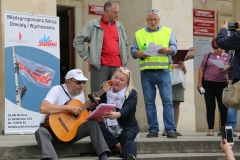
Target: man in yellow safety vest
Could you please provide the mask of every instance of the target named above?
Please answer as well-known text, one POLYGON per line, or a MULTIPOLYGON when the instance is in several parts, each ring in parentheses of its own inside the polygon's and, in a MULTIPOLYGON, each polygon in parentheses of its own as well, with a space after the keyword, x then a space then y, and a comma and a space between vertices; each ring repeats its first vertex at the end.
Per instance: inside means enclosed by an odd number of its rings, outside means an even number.
POLYGON ((142 88, 143 92, 148 123, 149 127, 148 132, 147 138, 158 137, 159 127, 156 106, 155 102, 156 96, 156 85, 158 87, 162 102, 163 106, 163 120, 166 130, 168 138, 177 138, 176 132, 176 128, 174 122, 174 112, 172 100, 172 85, 170 75, 169 67, 171 63, 171 56, 175 55, 177 51, 177 45, 175 36, 170 28, 160 25, 160 17, 158 9, 152 9, 148 10, 146 19, 147 27, 139 30, 135 33, 135 38, 132 45, 131 50, 132 57, 135 59, 139 58, 140 71, 142 88), (161 49, 157 49, 156 54, 151 53, 147 53, 143 51, 149 47, 154 48, 158 47, 161 49))

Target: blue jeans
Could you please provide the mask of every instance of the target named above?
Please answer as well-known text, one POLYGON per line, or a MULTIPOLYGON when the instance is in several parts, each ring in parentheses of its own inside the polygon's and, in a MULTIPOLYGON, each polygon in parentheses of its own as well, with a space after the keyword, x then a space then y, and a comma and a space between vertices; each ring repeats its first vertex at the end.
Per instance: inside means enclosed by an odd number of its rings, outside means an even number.
POLYGON ((227 111, 227 121, 225 125, 228 126, 232 126, 232 130, 233 128, 234 132, 237 124, 237 110, 233 108, 231 108, 229 107, 227 111))
POLYGON ((141 71, 141 75, 142 89, 144 98, 145 106, 147 117, 149 127, 148 131, 158 133, 159 131, 159 126, 156 107, 155 101, 156 99, 156 85, 157 85, 162 102, 163 108, 163 122, 166 129, 166 132, 175 132, 176 128, 174 122, 174 110, 172 100, 172 87, 169 69, 164 69, 160 70, 145 70, 141 71))

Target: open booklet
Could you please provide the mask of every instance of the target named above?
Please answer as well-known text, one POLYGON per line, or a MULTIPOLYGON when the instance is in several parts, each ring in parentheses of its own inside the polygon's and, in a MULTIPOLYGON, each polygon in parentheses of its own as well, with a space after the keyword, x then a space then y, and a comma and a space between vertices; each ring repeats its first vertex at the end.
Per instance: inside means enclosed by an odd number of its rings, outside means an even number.
POLYGON ((106 111, 107 112, 111 112, 116 109, 116 105, 115 104, 111 104, 101 103, 92 113, 91 111, 87 117, 88 120, 96 120, 98 122, 102 121, 104 117, 106 111))
POLYGON ((195 57, 195 53, 197 52, 198 48, 197 46, 193 47, 192 47, 186 50, 178 50, 176 55, 172 56, 173 64, 178 64, 179 61, 184 61, 192 59, 195 57))

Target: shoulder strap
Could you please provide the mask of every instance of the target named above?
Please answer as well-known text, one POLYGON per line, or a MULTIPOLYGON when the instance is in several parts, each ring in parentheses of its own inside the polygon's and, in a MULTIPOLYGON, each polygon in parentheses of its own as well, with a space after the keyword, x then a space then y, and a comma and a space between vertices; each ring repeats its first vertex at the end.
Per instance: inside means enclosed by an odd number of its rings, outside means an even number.
POLYGON ((209 52, 206 62, 205 67, 205 71, 207 67, 207 63, 210 56, 211 52, 209 52))
POLYGON ((62 85, 61 86, 66 94, 70 99, 71 101, 71 98, 62 85))
POLYGON ((203 74, 202 81, 204 80, 204 75, 207 67, 207 63, 210 56, 211 52, 209 52, 206 62, 205 67, 203 74))

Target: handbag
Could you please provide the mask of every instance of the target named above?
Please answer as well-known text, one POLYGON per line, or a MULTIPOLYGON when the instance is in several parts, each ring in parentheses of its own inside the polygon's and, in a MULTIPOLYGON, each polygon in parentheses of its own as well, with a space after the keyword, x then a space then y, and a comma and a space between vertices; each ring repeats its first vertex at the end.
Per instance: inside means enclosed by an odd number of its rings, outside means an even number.
POLYGON ((237 82, 233 84, 231 83, 229 83, 228 87, 224 88, 223 91, 222 97, 222 101, 225 106, 230 107, 235 109, 240 110, 240 81, 237 82))

